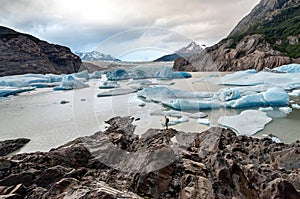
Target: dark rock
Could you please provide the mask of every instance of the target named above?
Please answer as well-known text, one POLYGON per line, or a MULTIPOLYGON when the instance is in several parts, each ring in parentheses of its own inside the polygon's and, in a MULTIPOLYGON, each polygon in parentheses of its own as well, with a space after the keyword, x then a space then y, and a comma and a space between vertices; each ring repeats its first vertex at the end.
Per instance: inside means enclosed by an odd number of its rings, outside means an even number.
POLYGON ((0 141, 0 156, 4 156, 14 152, 19 149, 21 148, 31 140, 29 139, 24 138, 20 138, 18 139, 10 140, 0 141))
POLYGON ((40 152, 3 157, 0 161, 0 197, 23 198, 121 198, 178 198, 182 199, 197 198, 299 198, 300 178, 298 161, 300 146, 299 142, 291 144, 275 143, 269 138, 260 139, 244 136, 237 136, 232 130, 215 127, 200 133, 193 133, 179 132, 173 129, 164 130, 160 129, 150 129, 139 137, 133 134, 135 127, 132 123, 135 118, 127 117, 115 117, 106 122, 110 125, 105 132, 98 132, 90 136, 78 138, 48 152, 40 152))
POLYGON ((80 59, 77 55, 73 54, 69 48, 62 46, 48 43, 32 36, 27 34, 20 33, 5 27, 1 26, 0 27, 0 76, 15 75, 30 73, 39 73, 43 74, 48 73, 58 74, 67 73, 73 73, 78 71, 80 67, 81 63, 80 59))

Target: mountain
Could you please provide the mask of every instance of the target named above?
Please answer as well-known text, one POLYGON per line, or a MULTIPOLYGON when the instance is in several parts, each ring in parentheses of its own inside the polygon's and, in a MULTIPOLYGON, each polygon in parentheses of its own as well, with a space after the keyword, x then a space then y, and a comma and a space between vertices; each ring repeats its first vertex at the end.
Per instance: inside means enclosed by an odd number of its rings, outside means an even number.
POLYGON ((12 75, 16 75, 30 73, 43 73, 41 74, 50 73, 58 74, 65 73, 73 73, 78 71, 80 67, 81 63, 80 59, 77 55, 73 54, 69 48, 62 46, 54 44, 50 44, 35 37, 30 35, 17 32, 11 29, 6 27, 0 26, 0 76, 12 75))
POLYGON ((108 55, 101 53, 97 51, 92 51, 90 52, 74 52, 84 61, 120 61, 120 60, 110 55, 108 55))
POLYGON ((182 58, 177 59, 174 63, 173 69, 181 71, 232 71, 250 69, 262 70, 266 67, 271 68, 277 67, 284 64, 295 63, 300 63, 300 44, 299 40, 300 36, 300 0, 261 0, 259 4, 245 17, 240 21, 227 37, 214 46, 207 48, 199 54, 193 55, 184 59, 182 58))
POLYGON ((165 55, 153 61, 173 61, 177 59, 177 58, 190 56, 196 53, 198 53, 202 51, 203 50, 199 45, 194 42, 192 42, 187 45, 187 46, 180 49, 171 54, 165 55))

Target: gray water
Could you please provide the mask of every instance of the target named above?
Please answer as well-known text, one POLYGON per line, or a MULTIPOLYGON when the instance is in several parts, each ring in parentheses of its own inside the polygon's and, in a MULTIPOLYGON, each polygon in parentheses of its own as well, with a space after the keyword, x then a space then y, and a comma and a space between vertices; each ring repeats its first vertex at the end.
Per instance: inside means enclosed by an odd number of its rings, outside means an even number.
MULTIPOLYGON (((48 151, 52 148, 57 147, 77 137, 82 136, 90 135, 105 128, 104 122, 110 118, 116 116, 125 116, 130 115, 141 120, 134 122, 137 125, 136 134, 140 134, 151 128, 162 128, 163 116, 150 116, 151 112, 162 108, 161 105, 154 103, 146 103, 145 107, 138 106, 140 100, 133 94, 112 97, 96 98, 97 94, 101 91, 97 88, 101 82, 94 80, 89 83, 90 87, 72 91, 52 91, 52 89, 38 89, 34 91, 23 93, 18 96, 13 96, 0 100, 0 140, 10 139, 23 137, 32 139, 29 143, 18 152, 48 151), (71 102, 66 104, 60 104, 61 99, 71 102)), ((296 109, 289 115, 282 117, 276 107, 272 113, 273 121, 267 125, 265 129, 253 136, 260 137, 264 134, 272 134, 278 136, 283 142, 290 143, 300 138, 299 127, 300 111, 296 109)), ((164 81, 164 83, 176 82, 170 87, 193 91, 209 91, 214 92, 219 90, 223 86, 198 82, 199 78, 207 77, 209 75, 225 75, 222 73, 193 73, 193 78, 164 81)), ((211 122, 211 126, 218 126, 217 121, 221 115, 235 115, 240 113, 244 109, 217 109, 203 111, 208 113, 208 118, 211 122)), ((209 128, 209 126, 198 124, 196 119, 190 119, 189 122, 176 125, 171 127, 179 130, 189 132, 200 132, 209 128)), ((126 87, 129 81, 121 81, 122 87, 126 87)), ((293 99, 299 102, 298 98, 293 99)), ((256 109, 259 107, 254 107, 251 109, 256 109)))

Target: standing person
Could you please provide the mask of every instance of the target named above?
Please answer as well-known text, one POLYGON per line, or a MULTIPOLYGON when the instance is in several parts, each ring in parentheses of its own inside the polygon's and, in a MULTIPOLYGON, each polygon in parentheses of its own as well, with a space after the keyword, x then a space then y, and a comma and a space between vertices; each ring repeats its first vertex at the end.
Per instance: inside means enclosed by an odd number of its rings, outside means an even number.
POLYGON ((168 119, 165 115, 164 119, 164 123, 167 130, 168 129, 169 117, 168 119))

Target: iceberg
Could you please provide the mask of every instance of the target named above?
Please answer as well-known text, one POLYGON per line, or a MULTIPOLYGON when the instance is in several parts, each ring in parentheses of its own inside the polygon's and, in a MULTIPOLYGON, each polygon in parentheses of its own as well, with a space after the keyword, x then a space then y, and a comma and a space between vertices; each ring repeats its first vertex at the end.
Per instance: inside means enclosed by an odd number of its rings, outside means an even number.
POLYGON ((291 96, 296 97, 300 97, 300 90, 294 90, 290 93, 288 93, 290 97, 291 96))
POLYGON ((300 105, 296 104, 293 104, 291 105, 293 109, 300 109, 300 105))
POLYGON ((273 111, 273 108, 271 107, 261 107, 257 110, 265 112, 272 111, 273 111))
POLYGON ((225 88, 220 90, 218 90, 220 91, 216 93, 214 97, 222 101, 228 101, 240 98, 241 97, 240 90, 237 88, 225 88))
POLYGON ((15 95, 19 93, 30 91, 34 90, 37 87, 20 87, 22 88, 14 87, 0 86, 0 97, 6 97, 10 95, 15 95))
POLYGON ((201 124, 208 125, 209 127, 210 123, 210 120, 208 119, 198 119, 198 123, 201 124))
POLYGON ((193 92, 176 89, 174 89, 164 86, 153 86, 155 87, 150 87, 142 89, 142 90, 137 93, 138 96, 141 97, 148 99, 168 99, 187 98, 209 98, 213 96, 213 94, 208 92, 193 92))
POLYGON ((179 118, 169 118, 169 122, 168 125, 174 125, 182 123, 187 122, 189 121, 189 117, 187 116, 183 116, 179 118))
POLYGON ((176 99, 172 99, 167 101, 162 101, 161 103, 166 106, 170 107, 176 110, 203 110, 219 108, 223 106, 223 104, 217 101, 204 101, 194 100, 176 99))
POLYGON ((191 118, 197 119, 199 118, 203 118, 207 117, 207 114, 202 112, 194 113, 190 113, 181 111, 171 110, 164 109, 160 109, 158 110, 152 111, 150 114, 150 115, 163 116, 178 117, 187 116, 191 118))
POLYGON ((121 86, 117 83, 119 82, 113 81, 104 81, 106 82, 102 82, 102 84, 98 87, 101 89, 109 89, 114 88, 118 88, 121 86))
POLYGON ((285 73, 300 73, 300 64, 290 64, 286 65, 283 65, 279 67, 272 69, 272 70, 285 73))
POLYGON ((288 107, 280 107, 279 110, 284 113, 286 114, 290 114, 292 112, 292 108, 288 107))
POLYGON ((52 89, 56 91, 59 90, 68 90, 84 88, 89 87, 89 85, 88 85, 77 79, 76 79, 72 76, 66 76, 66 78, 60 83, 61 84, 57 86, 52 89))
POLYGON ((235 116, 223 116, 219 118, 218 123, 223 126, 230 128, 237 132, 240 135, 245 135, 250 136, 255 134, 259 131, 263 130, 266 124, 267 124, 272 121, 272 118, 268 117, 266 113, 261 111, 255 110, 246 110, 235 116))
POLYGON ((142 66, 138 66, 130 69, 120 69, 107 71, 106 76, 108 80, 112 80, 114 81, 118 80, 135 79, 156 78, 168 79, 181 78, 190 78, 192 74, 185 72, 174 72, 171 67, 167 66, 163 67, 156 67, 142 66))
POLYGON ((280 106, 287 105, 289 102, 289 97, 288 95, 283 89, 275 87, 276 88, 271 88, 264 92, 244 96, 238 99, 230 101, 227 103, 227 107, 236 108, 244 108, 256 106, 280 106))
POLYGON ((116 89, 112 90, 104 92, 97 94, 97 97, 107 97, 120 95, 124 95, 137 92, 137 89, 116 89))

